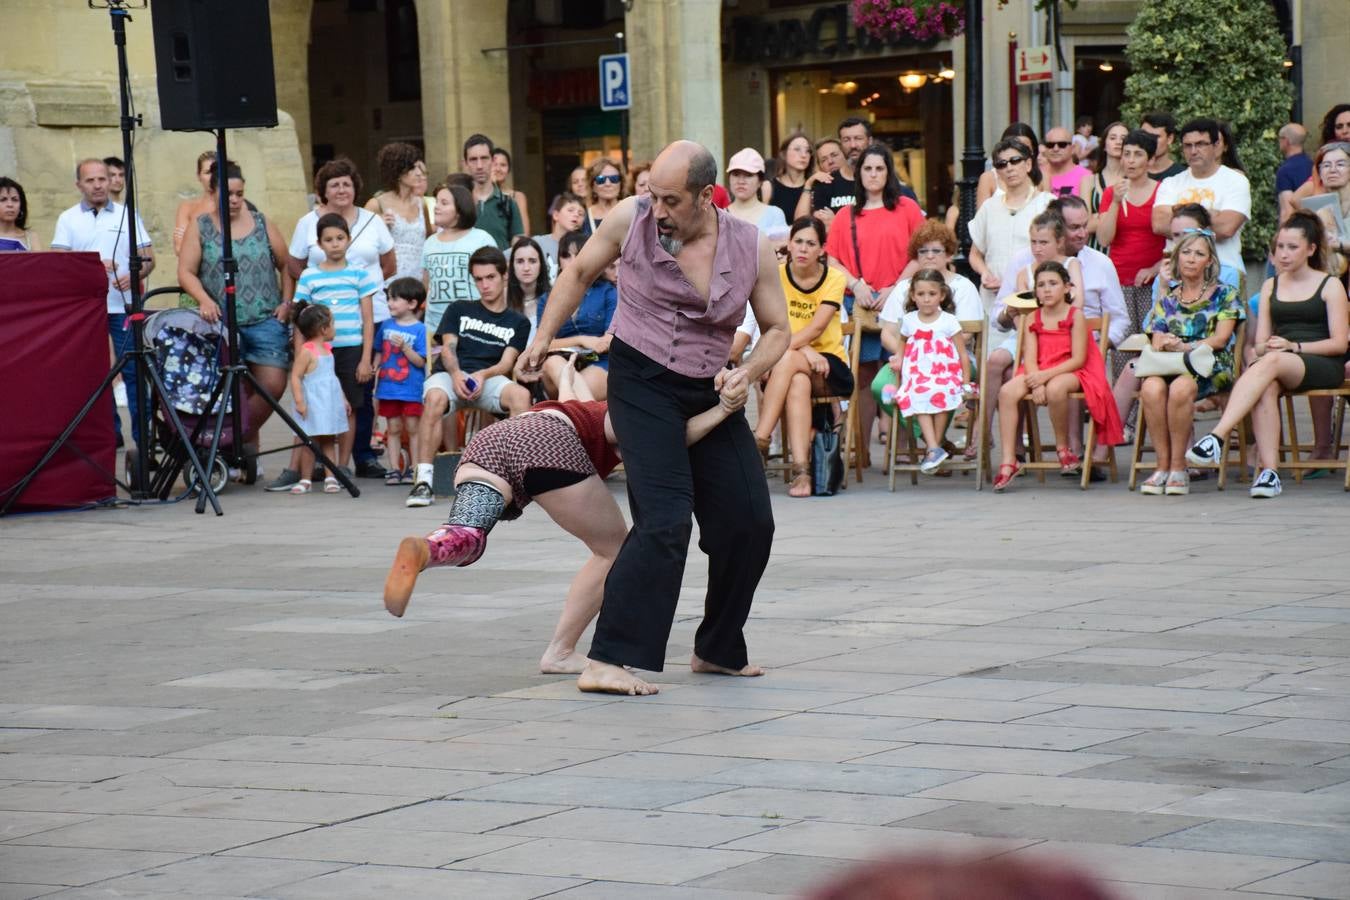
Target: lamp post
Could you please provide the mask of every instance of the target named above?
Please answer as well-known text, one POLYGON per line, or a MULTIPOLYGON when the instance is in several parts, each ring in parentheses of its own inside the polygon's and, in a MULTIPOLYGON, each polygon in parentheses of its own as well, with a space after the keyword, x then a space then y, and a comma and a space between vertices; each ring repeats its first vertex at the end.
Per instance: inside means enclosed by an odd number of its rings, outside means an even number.
POLYGON ((960 191, 960 213, 957 229, 960 247, 957 263, 960 270, 978 283, 968 263, 971 242, 968 227, 976 212, 976 196, 979 179, 984 170, 982 87, 982 0, 965 0, 965 146, 962 156, 962 176, 958 183, 960 191))

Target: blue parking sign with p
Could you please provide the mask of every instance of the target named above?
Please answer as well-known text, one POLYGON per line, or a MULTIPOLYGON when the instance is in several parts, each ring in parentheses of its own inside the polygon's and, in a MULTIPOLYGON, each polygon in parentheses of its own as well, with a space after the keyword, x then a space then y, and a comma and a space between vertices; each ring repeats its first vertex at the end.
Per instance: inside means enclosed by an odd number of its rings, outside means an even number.
POLYGON ((605 111, 630 109, 631 88, 629 73, 629 55, 625 53, 603 55, 599 57, 600 108, 605 111))

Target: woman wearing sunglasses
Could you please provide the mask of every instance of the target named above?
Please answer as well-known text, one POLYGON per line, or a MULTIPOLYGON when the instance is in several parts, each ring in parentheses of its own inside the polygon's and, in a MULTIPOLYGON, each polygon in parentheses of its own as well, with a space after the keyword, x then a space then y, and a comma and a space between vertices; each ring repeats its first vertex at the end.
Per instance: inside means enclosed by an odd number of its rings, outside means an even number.
POLYGON ((1053 195, 1040 189, 1036 161, 1024 142, 1013 137, 998 141, 991 155, 997 184, 994 194, 980 206, 969 226, 972 242, 970 265, 980 277, 981 294, 986 314, 992 309, 1006 269, 1017 254, 1029 248, 1029 228, 1032 219, 1045 210, 1053 195))
POLYGON ((588 169, 588 176, 593 203, 588 207, 583 232, 588 235, 593 234, 605 216, 617 205, 622 195, 623 176, 619 163, 608 158, 602 157, 594 162, 588 169))

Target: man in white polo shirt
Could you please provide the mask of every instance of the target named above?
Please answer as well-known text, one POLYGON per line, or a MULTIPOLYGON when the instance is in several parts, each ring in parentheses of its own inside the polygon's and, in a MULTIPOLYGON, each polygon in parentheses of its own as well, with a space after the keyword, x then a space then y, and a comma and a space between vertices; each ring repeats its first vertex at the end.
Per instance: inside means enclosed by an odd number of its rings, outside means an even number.
MULTIPOLYGON (((108 273, 108 290, 106 302, 109 333, 115 355, 132 349, 132 335, 126 321, 131 301, 129 263, 129 231, 125 207, 110 198, 108 168, 101 159, 88 158, 78 162, 76 170, 76 185, 82 196, 81 202, 63 212, 58 219, 51 249, 63 251, 88 251, 98 253, 108 273)), ((134 439, 139 439, 136 362, 130 358, 124 363, 121 375, 126 386, 134 439)), ((155 263, 148 234, 138 214, 135 223, 138 248, 142 258, 141 275, 147 278, 155 263)), ((118 446, 123 444, 120 419, 113 407, 118 446)))
POLYGON ((1197 202, 1211 212, 1220 262, 1243 272, 1240 234, 1251 213, 1250 183, 1242 172, 1221 164, 1221 137, 1218 123, 1211 119, 1194 119, 1180 128, 1181 145, 1188 169, 1162 181, 1155 196, 1151 222, 1154 233, 1170 237, 1173 207, 1197 202))

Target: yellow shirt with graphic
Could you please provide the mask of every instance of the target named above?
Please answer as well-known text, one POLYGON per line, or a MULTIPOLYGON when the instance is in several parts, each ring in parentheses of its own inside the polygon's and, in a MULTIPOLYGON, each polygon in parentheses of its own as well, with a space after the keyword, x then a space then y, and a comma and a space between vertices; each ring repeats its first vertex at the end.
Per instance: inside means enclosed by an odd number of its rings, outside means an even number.
POLYGON ((826 267, 824 277, 815 285, 800 286, 795 283, 787 265, 780 266, 780 278, 786 299, 791 332, 795 333, 803 329, 812 321, 821 305, 826 303, 834 308, 834 314, 823 332, 810 345, 815 351, 824 355, 832 355, 846 363, 847 359, 843 344, 840 310, 846 288, 846 276, 838 270, 826 267))

